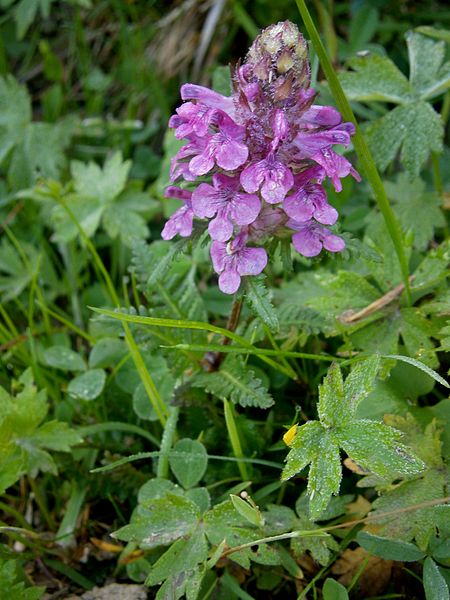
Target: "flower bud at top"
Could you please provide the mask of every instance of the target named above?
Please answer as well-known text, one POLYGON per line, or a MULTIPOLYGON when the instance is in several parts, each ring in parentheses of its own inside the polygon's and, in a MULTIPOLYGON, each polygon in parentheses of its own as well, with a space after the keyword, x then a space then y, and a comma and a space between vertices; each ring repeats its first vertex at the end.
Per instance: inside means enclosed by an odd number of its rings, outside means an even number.
POLYGON ((264 93, 270 95, 274 101, 284 101, 290 98, 296 98, 300 90, 310 86, 310 71, 307 53, 307 44, 297 27, 288 20, 268 27, 256 38, 249 51, 245 60, 244 65, 248 83, 259 83, 264 93))

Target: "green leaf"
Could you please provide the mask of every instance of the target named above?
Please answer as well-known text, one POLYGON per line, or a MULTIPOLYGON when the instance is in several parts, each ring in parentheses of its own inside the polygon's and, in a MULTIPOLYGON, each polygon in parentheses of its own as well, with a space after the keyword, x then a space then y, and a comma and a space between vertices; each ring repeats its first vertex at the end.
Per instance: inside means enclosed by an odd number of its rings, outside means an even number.
POLYGON ((131 161, 123 161, 120 151, 106 159, 102 170, 96 163, 92 162, 87 164, 77 161, 71 162, 71 171, 76 192, 82 197, 94 198, 102 205, 108 204, 124 190, 126 182, 131 165, 131 161))
POLYGON ((431 557, 427 557, 424 562, 423 573, 423 582, 426 600, 447 600, 450 598, 449 589, 446 580, 440 572, 438 567, 431 557))
POLYGON ((271 331, 276 332, 279 328, 279 324, 278 317, 273 306, 270 301, 270 292, 264 284, 265 275, 260 275, 256 277, 245 277, 246 297, 249 301, 250 307, 254 313, 271 331))
POLYGON ((392 428, 378 422, 366 420, 355 420, 347 425, 341 426, 336 433, 340 444, 350 458, 363 467, 382 477, 391 478, 394 473, 400 476, 408 476, 418 474, 425 466, 422 461, 413 455, 409 449, 399 442, 400 433, 392 428))
POLYGON ((360 531, 357 535, 357 542, 367 551, 386 560, 392 560, 404 562, 414 562, 422 559, 425 555, 418 547, 411 543, 398 540, 389 539, 374 535, 364 531, 360 531))
POLYGON ((412 177, 417 177, 423 165, 427 159, 431 151, 440 152, 442 148, 443 127, 441 119, 428 102, 420 101, 419 102, 398 106, 384 116, 370 124, 366 131, 369 145, 377 164, 381 171, 385 171, 387 167, 394 159, 401 147, 400 159, 403 165, 412 177))
POLYGON ((178 539, 156 562, 152 567, 150 572, 145 582, 146 586, 151 586, 156 585, 170 576, 175 576, 181 573, 192 571, 200 564, 207 560, 208 548, 204 532, 201 527, 193 532, 191 536, 187 539, 178 539))
POLYGON ((409 83, 407 79, 390 59, 381 55, 372 53, 368 53, 364 56, 357 57, 349 61, 349 65, 354 71, 339 74, 339 79, 343 87, 347 97, 351 100, 368 101, 382 101, 400 104, 404 103, 411 95, 412 91, 409 83))
POLYGON ((409 541, 414 540, 421 550, 426 550, 431 538, 436 533, 437 506, 431 506, 410 511, 410 507, 445 497, 445 479, 437 469, 429 469, 422 477, 412 481, 404 481, 396 487, 385 491, 375 500, 371 517, 378 526, 377 530, 382 536, 409 541), (392 511, 399 511, 405 508, 405 512, 400 512, 390 517, 383 517, 381 514, 392 511))
MULTIPOLYGON (((309 552, 314 560, 323 566, 327 565, 330 561, 332 553, 339 551, 339 545, 331 535, 321 532, 316 536, 304 536, 291 539, 291 547, 296 557, 301 557, 305 552, 309 552)), ((304 506, 299 507, 300 502, 296 502, 296 509, 298 516, 292 529, 299 530, 313 531, 319 529, 319 526, 312 522, 306 515, 307 514, 304 506)))
MULTIPOLYGON (((87 237, 92 237, 98 229, 104 209, 95 198, 88 198, 71 195, 68 195, 65 199, 69 208, 87 237)), ((76 225, 62 205, 58 205, 52 210, 51 217, 52 223, 54 230, 53 241, 66 243, 77 238, 79 231, 76 225)))
POLYGON ((9 75, 4 77, 0 77, 0 165, 12 148, 22 139, 25 129, 30 122, 32 116, 30 99, 26 87, 19 84, 14 77, 9 75))
POLYGON ((185 438, 177 442, 174 447, 169 456, 169 463, 172 471, 181 485, 186 489, 193 487, 201 480, 206 471, 208 460, 207 452, 203 444, 196 440, 185 438))
POLYGON ((45 591, 45 587, 30 587, 26 588, 24 582, 20 580, 26 578, 23 574, 21 578, 18 560, 0 560, 0 589, 4 595, 12 600, 39 600, 45 591))
POLYGON ((414 366, 422 371, 431 377, 436 381, 445 387, 450 388, 450 384, 444 379, 435 371, 420 361, 410 357, 401 355, 383 355, 382 358, 399 360, 406 363, 414 366))
POLYGON ((349 597, 346 589, 343 585, 331 578, 326 578, 322 591, 323 595, 323 600, 348 600, 349 597))
POLYGON ((290 445, 291 449, 286 459, 286 465, 283 470, 282 479, 284 481, 294 476, 309 464, 317 455, 319 445, 324 433, 324 429, 320 423, 316 421, 308 421, 307 423, 298 428, 294 438, 290 445))
POLYGON ((105 368, 113 366, 120 362, 127 353, 127 348, 126 343, 122 340, 114 338, 101 338, 92 349, 89 356, 89 367, 92 369, 101 368, 105 368))
POLYGON ((84 371, 86 368, 85 364, 81 356, 71 349, 64 346, 52 346, 44 350, 43 356, 47 365, 54 368, 66 371, 84 371))
POLYGON ((132 248, 136 239, 145 239, 149 232, 145 221, 143 217, 135 212, 125 208, 117 207, 115 203, 107 207, 103 215, 103 226, 110 237, 114 239, 120 236, 121 239, 127 247, 132 248))
POLYGON ((113 534, 117 539, 136 542, 143 548, 153 548, 157 546, 170 544, 178 539, 192 534, 198 525, 200 512, 196 504, 184 497, 170 493, 163 498, 153 500, 139 507, 132 517, 130 524, 123 527, 113 534))
POLYGON ((338 495, 342 474, 342 470, 338 443, 332 433, 326 432, 321 438, 313 460, 312 458, 308 479, 308 485, 307 489, 310 501, 309 509, 311 518, 317 519, 327 507, 333 494, 338 495))
POLYGON ((374 355, 363 361, 356 363, 350 374, 346 379, 344 389, 345 398, 351 415, 354 415, 360 402, 368 396, 373 389, 380 366, 380 356, 374 355))
POLYGON ((342 373, 338 364, 334 362, 329 369, 327 374, 319 388, 319 397, 318 410, 320 422, 326 427, 330 427, 337 426, 346 420, 348 413, 348 406, 344 398, 344 390, 342 373))
POLYGON ((260 511, 256 509, 243 499, 233 494, 230 494, 230 498, 233 505, 240 515, 242 516, 253 525, 257 527, 262 527, 264 522, 262 517, 260 511))
POLYGON ((443 93, 450 85, 450 61, 443 65, 445 54, 445 41, 436 42, 414 31, 409 31, 406 34, 410 67, 410 82, 413 88, 420 94, 421 98, 427 99, 443 93))
POLYGON ((54 421, 42 424, 47 414, 48 406, 45 390, 37 391, 32 378, 32 372, 30 368, 21 375, 16 386, 17 392, 15 396, 9 395, 4 389, 0 387, 0 461, 3 467, 0 471, 0 493, 13 484, 26 472, 34 478, 39 471, 57 472, 56 465, 52 457, 44 449, 59 451, 70 451, 71 446, 83 441, 77 433, 69 429, 67 424, 54 421))
POLYGON ((247 367, 241 357, 235 356, 230 356, 223 363, 219 371, 215 373, 206 373, 197 375, 192 381, 193 387, 202 387, 207 391, 222 399, 231 399, 232 403, 239 404, 244 407, 248 406, 252 406, 260 408, 268 408, 273 405, 274 401, 260 379, 255 376, 251 368, 247 367))
POLYGON ((398 177, 396 182, 385 182, 385 186, 389 197, 395 202, 394 208, 397 215, 403 228, 407 232, 412 231, 414 235, 414 246, 418 249, 422 251, 426 249, 429 243, 434 237, 434 232, 436 228, 445 226, 445 220, 441 208, 441 198, 435 192, 426 192, 425 187, 425 183, 420 179, 411 180, 406 173, 401 173, 398 177))
POLYGON ((69 384, 68 389, 68 394, 74 398, 89 401, 98 398, 102 392, 104 388, 106 380, 106 372, 102 369, 91 369, 74 378, 69 384))

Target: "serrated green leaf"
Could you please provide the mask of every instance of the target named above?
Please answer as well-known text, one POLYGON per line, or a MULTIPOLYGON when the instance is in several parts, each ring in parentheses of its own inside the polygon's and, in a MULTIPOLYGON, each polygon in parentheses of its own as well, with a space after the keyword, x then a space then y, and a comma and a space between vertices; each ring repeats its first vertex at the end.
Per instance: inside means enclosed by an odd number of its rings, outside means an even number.
POLYGON ((125 208, 116 206, 116 204, 113 204, 106 208, 102 218, 102 222, 105 229, 109 236, 114 239, 120 237, 126 246, 132 248, 136 239, 145 239, 149 232, 145 221, 143 217, 135 212, 125 208))
POLYGON ((400 435, 398 431, 381 423, 367 420, 356 420, 340 428, 336 433, 340 445, 345 451, 356 463, 382 477, 392 478, 392 475, 407 476, 418 474, 425 466, 422 461, 413 455, 399 440, 400 435))
POLYGON ((442 41, 438 42, 428 38, 415 31, 409 31, 406 35, 410 68, 410 82, 413 88, 419 93, 422 98, 431 98, 445 91, 450 85, 450 62, 443 65, 445 54, 445 42, 442 41))
POLYGON ((445 220, 441 208, 441 200, 438 195, 433 192, 426 192, 425 187, 425 183, 420 179, 411 180, 406 174, 402 173, 398 177, 396 182, 385 182, 385 187, 388 194, 389 198, 395 202, 394 208, 399 218, 404 231, 414 233, 414 246, 420 250, 425 250, 431 240, 433 240, 434 230, 445 225, 445 220))
POLYGON ((438 567, 431 557, 427 557, 424 562, 423 573, 423 582, 426 600, 448 600, 450 597, 449 589, 446 580, 440 572, 438 567))
POLYGON ((191 536, 187 539, 178 539, 156 562, 152 567, 145 583, 148 586, 156 585, 165 579, 170 576, 175 576, 183 572, 188 572, 194 570, 199 563, 203 563, 207 559, 208 547, 203 529, 199 528, 193 532, 191 536))
POLYGON ((323 600, 348 600, 349 596, 346 588, 341 584, 335 580, 331 578, 327 578, 322 589, 323 596, 323 600))
POLYGON ((339 77, 341 83, 347 96, 350 100, 371 101, 381 101, 390 102, 398 104, 404 103, 411 95, 412 90, 407 79, 390 59, 385 56, 372 53, 368 53, 364 56, 354 58, 348 63, 354 72, 341 73, 339 77))
POLYGON ((87 164, 77 161, 71 162, 71 171, 76 192, 82 197, 95 198, 100 204, 104 205, 110 202, 120 194, 124 189, 131 165, 131 161, 123 161, 122 156, 120 152, 116 152, 105 161, 103 168, 100 168, 96 163, 92 162, 87 164))
POLYGON ((400 160, 410 175, 417 178, 421 168, 428 157, 431 151, 440 152, 442 148, 443 127, 440 117, 427 102, 421 101, 414 103, 398 106, 378 120, 374 121, 367 127, 366 132, 370 148, 375 160, 381 171, 385 171, 387 167, 394 159, 401 147, 400 160))
POLYGON ((270 300, 270 292, 264 284, 265 276, 260 275, 256 277, 249 277, 245 278, 246 293, 246 297, 249 301, 250 307, 255 314, 271 331, 276 332, 279 328, 279 320, 274 308, 270 300))
POLYGON ((393 489, 386 490, 380 497, 376 499, 373 505, 374 510, 371 515, 378 526, 378 531, 381 536, 409 541, 415 540, 421 550, 425 551, 436 530, 436 506, 421 508, 413 511, 407 510, 412 506, 443 498, 445 494, 445 479, 437 469, 429 469, 421 478, 411 481, 405 481, 393 489), (383 512, 398 511, 394 516, 382 517, 383 512), (405 512, 400 511, 405 508, 405 512))
POLYGON ((12 148, 22 139, 25 129, 31 120, 31 102, 26 87, 19 84, 14 77, 9 75, 4 77, 0 77, 0 165, 12 148))
POLYGON ((71 349, 64 346, 52 346, 44 350, 43 356, 47 365, 54 368, 66 371, 84 371, 86 368, 85 364, 81 356, 71 349))
POLYGON ((357 533, 357 542, 367 551, 386 560, 394 560, 404 562, 412 562, 420 560, 424 557, 424 553, 418 547, 413 544, 399 540, 394 540, 374 535, 364 531, 357 533))
MULTIPOLYGON (((104 209, 95 198, 89 198, 70 195, 66 199, 67 204, 77 221, 87 237, 92 237, 98 229, 104 209)), ((53 241, 66 243, 70 241, 76 239, 79 234, 79 230, 63 206, 59 205, 53 208, 51 215, 52 224, 54 229, 53 241)))
MULTIPOLYGON (((302 556, 305 552, 309 552, 314 560, 323 566, 328 564, 331 557, 331 553, 339 550, 339 546, 335 539, 329 534, 314 536, 304 536, 291 539, 291 547, 295 555, 298 557, 302 556)), ((298 530, 309 530, 314 531, 320 527, 312 522, 305 513, 301 513, 297 510, 299 515, 294 528, 298 530)))
POLYGON ((374 386, 376 377, 380 367, 380 356, 374 355, 363 361, 357 363, 345 381, 344 390, 346 401, 352 415, 354 415, 360 402, 369 395, 374 386))
POLYGON ((93 400, 99 397, 104 388, 106 380, 106 372, 102 369, 90 369, 70 381, 68 388, 68 392, 71 397, 87 401, 93 400))
POLYGON ((0 474, 0 493, 19 479, 22 474, 27 473, 34 478, 39 471, 47 471, 56 474, 56 465, 52 457, 44 449, 59 451, 70 451, 71 446, 82 441, 79 435, 68 427, 67 423, 60 423, 56 421, 41 424, 47 414, 48 406, 45 390, 37 391, 32 378, 32 372, 29 368, 19 379, 17 386, 19 390, 15 396, 9 395, 4 389, 0 388, 0 459, 2 466, 0 474))
POLYGON ((45 587, 30 587, 26 588, 19 571, 19 560, 0 560, 0 589, 5 598, 9 597, 12 600, 39 600, 45 591, 45 587))
POLYGON ((283 470, 282 476, 282 480, 286 480, 292 477, 298 473, 310 463, 317 454, 318 448, 321 440, 324 434, 324 429, 320 423, 316 421, 310 421, 298 428, 294 439, 290 445, 291 449, 286 458, 286 465, 283 470))
POLYGON ((326 427, 330 427, 337 426, 341 423, 347 420, 349 409, 344 397, 344 389, 342 373, 338 364, 334 362, 329 369, 322 383, 319 387, 319 397, 318 410, 320 422, 326 427))
POLYGON ((331 495, 338 495, 342 474, 342 470, 340 458, 339 446, 334 436, 331 432, 326 432, 321 438, 315 455, 312 459, 308 478, 308 485, 307 489, 310 501, 309 508, 310 514, 312 519, 317 519, 327 507, 330 501, 331 495))
POLYGON ((196 504, 184 497, 170 493, 163 498, 153 500, 138 508, 132 517, 131 522, 114 533, 115 538, 126 541, 134 541, 144 548, 151 548, 161 545, 167 545, 185 536, 191 535, 196 528, 200 517, 200 512, 196 504))
POLYGON ((190 488, 197 484, 202 478, 207 468, 208 458, 206 450, 203 444, 196 440, 185 438, 177 442, 174 447, 172 452, 169 456, 169 463, 172 471, 181 485, 186 489, 190 488))
POLYGON ((450 31, 443 29, 439 29, 429 26, 420 26, 415 29, 415 31, 433 38, 445 41, 450 44, 450 31))
POLYGON ((261 408, 268 408, 273 405, 274 401, 260 379, 256 378, 250 367, 247 367, 241 357, 235 356, 230 356, 223 363, 219 371, 214 373, 196 375, 191 384, 196 387, 202 387, 219 398, 222 399, 230 399, 234 403, 245 407, 250 406, 261 408))

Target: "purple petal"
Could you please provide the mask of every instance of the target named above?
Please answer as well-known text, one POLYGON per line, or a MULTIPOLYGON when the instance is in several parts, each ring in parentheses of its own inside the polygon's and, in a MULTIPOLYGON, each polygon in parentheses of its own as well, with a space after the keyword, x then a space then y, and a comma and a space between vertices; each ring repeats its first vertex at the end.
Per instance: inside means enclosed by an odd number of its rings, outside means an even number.
POLYGON ((340 114, 334 107, 316 105, 311 107, 301 116, 301 121, 316 125, 323 127, 333 127, 340 124, 342 119, 340 114))
POLYGON ((227 213, 226 209, 220 211, 215 219, 211 220, 208 227, 208 231, 212 239, 220 242, 224 242, 228 241, 231 237, 233 233, 233 226, 227 217, 227 213))
POLYGON ((345 247, 345 241, 341 238, 333 234, 324 228, 322 228, 322 236, 323 245, 328 251, 333 252, 338 252, 342 251, 345 247))
POLYGON ((353 173, 354 170, 351 164, 347 159, 331 150, 327 149, 318 152, 312 156, 312 159, 318 163, 324 168, 327 175, 331 180, 334 187, 337 192, 342 191, 342 185, 340 179, 348 175, 349 173, 353 173))
POLYGON ((165 240, 171 240, 177 233, 182 237, 187 237, 191 235, 193 226, 193 211, 187 206, 183 206, 174 213, 167 222, 161 233, 161 237, 165 240))
POLYGON ((300 191, 286 198, 283 203, 283 209, 289 217, 300 223, 309 221, 312 217, 314 212, 314 204, 309 200, 308 196, 301 191, 300 191))
POLYGON ((176 186, 168 186, 163 193, 166 198, 173 198, 178 199, 184 201, 190 201, 192 196, 192 192, 183 189, 176 186))
POLYGON ((258 190, 264 178, 264 165, 262 164, 266 161, 259 161, 261 162, 254 163, 245 168, 242 172, 240 176, 240 180, 241 184, 245 191, 250 193, 255 192, 258 190))
POLYGON ((203 183, 196 188, 192 194, 192 207, 194 214, 200 218, 212 218, 216 213, 218 208, 217 201, 217 190, 209 184, 203 183))
POLYGON ((317 256, 320 252, 322 248, 322 243, 314 230, 306 226, 300 231, 292 236, 292 241, 295 248, 299 253, 306 257, 312 257, 317 256))
POLYGON ((254 222, 260 211, 261 207, 261 203, 258 197, 259 196, 241 193, 236 195, 232 202, 232 206, 230 208, 230 213, 234 221, 239 225, 248 225, 254 222))
POLYGON ((248 157, 248 149, 246 145, 240 142, 229 139, 224 139, 222 144, 218 145, 215 155, 217 164, 222 168, 226 170, 233 170, 244 164, 248 157))
POLYGON ((210 251, 213 267, 216 273, 221 273, 224 269, 228 259, 229 261, 229 256, 227 252, 227 244, 222 242, 214 241, 211 245, 210 251))
POLYGON ((237 261, 237 269, 240 275, 256 275, 260 274, 267 264, 268 257, 264 248, 244 248, 239 254, 237 261))
POLYGON ((291 171, 280 162, 275 162, 265 174, 265 180, 261 188, 261 194, 266 201, 271 204, 275 204, 283 201, 288 191, 290 190, 294 183, 294 179, 291 171))
POLYGON ((241 278, 239 274, 236 270, 232 269, 227 269, 222 272, 218 279, 219 289, 224 293, 229 294, 233 294, 239 289, 241 278))
POLYGON ((215 163, 210 151, 208 149, 199 155, 192 158, 189 164, 189 169, 194 175, 199 176, 203 175, 209 172, 213 168, 215 163))
POLYGON ((233 99, 222 95, 208 88, 193 84, 185 84, 181 86, 181 96, 183 100, 198 100, 210 107, 220 109, 226 112, 232 117, 235 113, 235 109, 233 99))

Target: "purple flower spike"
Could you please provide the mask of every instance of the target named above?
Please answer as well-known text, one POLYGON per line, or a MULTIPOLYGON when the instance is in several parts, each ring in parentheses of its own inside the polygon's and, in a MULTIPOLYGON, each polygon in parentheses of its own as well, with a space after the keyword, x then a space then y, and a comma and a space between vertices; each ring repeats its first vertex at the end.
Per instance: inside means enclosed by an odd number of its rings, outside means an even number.
POLYGON ((211 256, 214 268, 219 275, 219 288, 226 293, 233 293, 239 288, 241 276, 259 274, 267 263, 267 254, 262 246, 275 237, 285 237, 287 226, 293 230, 292 243, 303 256, 314 257, 323 249, 339 253, 345 246, 345 242, 325 227, 337 222, 338 212, 327 201, 324 183, 327 178, 338 192, 342 189, 341 179, 349 175, 360 181, 359 176, 347 159, 333 150, 336 145, 348 147, 355 130, 353 123, 343 122, 340 114, 335 108, 313 104, 317 94, 311 87, 307 43, 294 24, 286 21, 268 27, 256 38, 243 62, 239 63, 232 76, 232 93, 229 98, 203 86, 187 83, 180 88, 183 103, 169 121, 169 126, 175 130, 175 138, 187 140, 172 161, 171 181, 184 180, 193 193, 168 187, 168 196, 181 198, 185 204, 169 220, 162 233, 163 239, 171 239, 176 233, 186 237, 191 234, 193 217, 206 220, 209 233, 212 239, 211 256), (246 247, 249 241, 260 247, 246 247), (195 185, 191 183, 204 176, 203 180, 195 185))
POLYGON ((267 256, 266 251, 262 248, 246 248, 247 232, 242 232, 232 241, 227 243, 216 241, 212 243, 210 252, 214 269, 219 275, 219 287, 221 291, 227 294, 234 294, 239 288, 241 281, 241 276, 256 275, 261 274, 267 263, 267 256))
POLYGON ((169 240, 178 234, 182 237, 187 237, 191 235, 193 226, 193 220, 194 214, 192 210, 191 201, 192 192, 173 186, 169 186, 165 191, 165 196, 169 198, 175 198, 183 201, 185 204, 172 215, 166 223, 162 231, 161 236, 164 240, 169 240))
POLYGON ((294 184, 294 178, 290 169, 287 167, 271 153, 267 158, 252 164, 245 168, 241 175, 240 180, 243 187, 248 193, 257 192, 261 187, 261 195, 267 203, 274 204, 281 202, 294 184))
POLYGON ((223 242, 229 240, 234 232, 233 223, 242 226, 248 225, 256 219, 260 211, 261 203, 257 195, 247 194, 240 191, 239 177, 231 177, 221 174, 215 174, 212 178, 213 186, 205 183, 199 185, 192 195, 192 208, 195 215, 201 218, 210 218, 215 217, 209 224, 208 229, 212 239, 223 242))
POLYGON ((313 222, 305 223, 299 223, 289 219, 286 225, 297 232, 292 237, 292 241, 295 248, 299 253, 306 257, 313 257, 318 255, 321 251, 322 247, 331 252, 341 252, 345 247, 345 241, 337 235, 333 234, 327 229, 313 222))

